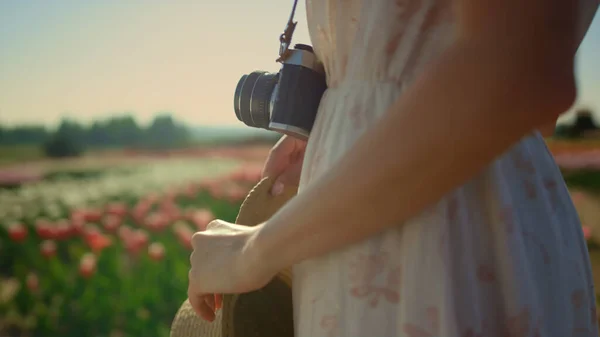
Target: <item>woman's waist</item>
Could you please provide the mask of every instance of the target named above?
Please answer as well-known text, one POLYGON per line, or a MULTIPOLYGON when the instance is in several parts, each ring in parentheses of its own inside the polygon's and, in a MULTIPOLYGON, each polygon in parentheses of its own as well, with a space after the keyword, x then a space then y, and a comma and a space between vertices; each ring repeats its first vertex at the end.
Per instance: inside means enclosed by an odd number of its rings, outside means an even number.
POLYGON ((371 78, 351 77, 353 78, 345 78, 341 80, 328 80, 328 84, 326 92, 334 92, 336 93, 348 91, 357 91, 368 92, 383 88, 386 88, 399 91, 405 86, 406 83, 390 80, 371 78))
POLYGON ((355 79, 346 79, 327 89, 324 93, 320 103, 318 113, 321 117, 317 118, 317 122, 329 124, 325 120, 339 118, 343 118, 360 115, 367 119, 373 119, 378 117, 383 111, 388 109, 401 94, 405 87, 395 82, 355 79))

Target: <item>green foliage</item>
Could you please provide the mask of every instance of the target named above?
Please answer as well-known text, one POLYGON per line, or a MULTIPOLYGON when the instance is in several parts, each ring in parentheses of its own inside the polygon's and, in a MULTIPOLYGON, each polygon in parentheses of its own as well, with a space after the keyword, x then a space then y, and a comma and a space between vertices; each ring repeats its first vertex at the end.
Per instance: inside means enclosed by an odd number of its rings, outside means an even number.
POLYGON ((592 111, 586 108, 582 108, 576 112, 576 118, 573 123, 564 123, 557 125, 554 135, 555 138, 564 139, 578 139, 584 137, 586 133, 593 131, 597 131, 599 129, 597 124, 595 121, 594 116, 592 111))
POLYGON ((35 160, 40 158, 44 156, 43 149, 36 145, 0 145, 0 165, 5 164, 10 164, 18 162, 35 160))
POLYGON ((79 156, 83 153, 83 149, 79 147, 75 139, 58 133, 51 138, 43 145, 43 149, 46 156, 52 158, 60 158, 75 157, 79 156))
POLYGON ((11 128, 0 125, 0 145, 34 145, 41 144, 47 140, 50 134, 50 133, 45 127, 41 126, 31 126, 27 125, 15 127, 11 128))
POLYGON ((166 113, 157 115, 148 127, 141 127, 132 115, 123 115, 95 121, 88 126, 68 118, 63 119, 56 130, 50 130, 42 126, 18 126, 12 127, 0 126, 0 145, 8 146, 25 145, 37 145, 51 157, 66 157, 80 155, 84 149, 113 148, 125 148, 170 149, 189 145, 191 141, 190 133, 187 127, 173 119, 171 115, 166 113))
MULTIPOLYGON (((180 186, 166 186, 161 191, 103 196, 92 208, 53 203, 41 195, 39 202, 28 201, 41 207, 41 213, 27 207, 18 223, 27 231, 24 237, 17 239, 9 221, 0 217, 0 294, 8 292, 8 278, 20 285, 7 300, 0 298, 0 335, 21 336, 63 336, 78 337, 83 335, 93 337, 128 336, 168 337, 172 320, 186 296, 191 233, 214 217, 233 222, 243 196, 256 180, 240 179, 229 179, 231 191, 237 190, 235 197, 228 193, 228 188, 214 180, 190 182, 180 186), (104 247, 98 248, 90 239, 93 235, 110 240, 104 247), (163 227, 153 227, 150 219, 160 214, 166 221, 163 227), (194 221, 193 210, 208 212, 209 218, 194 221), (84 261, 91 253, 95 258, 92 270, 84 269, 84 261), (44 246, 48 241, 55 244, 54 254, 45 253, 44 246), (162 246, 164 254, 154 254, 151 247, 162 246), (119 219, 118 227, 109 228, 110 220, 119 219), (45 233, 41 229, 41 221, 50 221, 45 233), (181 225, 190 231, 182 237, 181 225), (116 212, 115 205, 120 205, 125 212, 116 212), (60 224, 69 224, 67 232, 60 224), (83 227, 74 226, 80 220, 83 227), (132 230, 127 235, 123 229, 132 230), (140 237, 146 240, 135 241, 140 237)), ((71 178, 80 181, 82 191, 92 190, 94 183, 87 183, 85 174, 61 172, 51 179, 71 178)))
POLYGON ((563 176, 566 183, 569 187, 571 187, 589 191, 591 192, 600 193, 600 172, 596 169, 579 169, 577 170, 563 170, 563 176))

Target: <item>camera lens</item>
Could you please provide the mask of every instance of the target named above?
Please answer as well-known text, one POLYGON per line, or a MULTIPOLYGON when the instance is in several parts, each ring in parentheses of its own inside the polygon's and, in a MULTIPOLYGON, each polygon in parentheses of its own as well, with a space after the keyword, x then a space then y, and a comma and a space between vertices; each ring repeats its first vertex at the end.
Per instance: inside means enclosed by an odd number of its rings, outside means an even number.
POLYGON ((270 121, 271 102, 271 98, 277 82, 278 74, 274 74, 263 71, 256 71, 242 76, 237 85, 234 96, 234 108, 237 118, 248 126, 267 129, 270 121))

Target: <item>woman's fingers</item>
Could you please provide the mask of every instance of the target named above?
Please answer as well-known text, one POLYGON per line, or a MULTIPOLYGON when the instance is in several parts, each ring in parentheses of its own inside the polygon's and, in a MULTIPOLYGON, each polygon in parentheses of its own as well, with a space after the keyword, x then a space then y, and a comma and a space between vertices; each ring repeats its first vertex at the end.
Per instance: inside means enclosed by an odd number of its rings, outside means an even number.
POLYGON ((213 294, 209 294, 199 295, 194 291, 192 287, 188 287, 188 299, 193 309, 198 316, 210 322, 212 322, 215 318, 215 298, 213 294))
POLYGON ((215 305, 215 295, 211 294, 203 296, 204 297, 204 301, 209 308, 210 308, 213 313, 213 315, 216 310, 215 305))
POLYGON ((280 174, 284 171, 289 161, 289 157, 294 148, 294 145, 288 137, 284 136, 277 143, 271 150, 264 165, 262 173, 262 177, 272 176, 276 176, 280 174))
POLYGON ((214 311, 221 309, 223 304, 223 298, 222 294, 216 294, 214 295, 215 299, 215 306, 216 310, 214 311))
POLYGON ((271 194, 275 196, 281 194, 286 186, 291 186, 298 185, 300 179, 303 162, 303 157, 292 164, 290 164, 282 174, 278 176, 271 190, 271 194))
POLYGON ((213 298, 214 300, 214 295, 210 294, 211 295, 205 295, 193 296, 189 298, 190 303, 197 315, 205 320, 210 322, 214 321, 215 317, 215 313, 213 309, 212 310, 207 301, 207 298, 213 298))

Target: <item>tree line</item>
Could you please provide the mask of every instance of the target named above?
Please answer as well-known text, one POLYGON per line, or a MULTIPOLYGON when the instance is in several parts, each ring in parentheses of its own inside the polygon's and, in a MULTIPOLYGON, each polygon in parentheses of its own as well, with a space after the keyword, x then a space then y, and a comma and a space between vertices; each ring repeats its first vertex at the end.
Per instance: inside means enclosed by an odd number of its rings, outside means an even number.
POLYGON ((57 128, 51 129, 42 125, 28 125, 8 127, 0 125, 0 145, 8 146, 21 145, 35 145, 43 147, 47 155, 54 157, 75 156, 88 149, 111 148, 126 148, 167 149, 185 146, 191 142, 190 132, 185 125, 177 121, 169 114, 160 114, 155 117, 147 127, 141 126, 132 115, 115 116, 102 120, 97 120, 90 124, 86 125, 75 120, 67 118, 62 119, 57 128))
POLYGON ((594 117, 594 114, 592 110, 587 108, 580 108, 575 113, 575 118, 572 122, 559 124, 555 129, 554 138, 567 139, 596 138, 600 136, 598 132, 599 126, 594 117))

